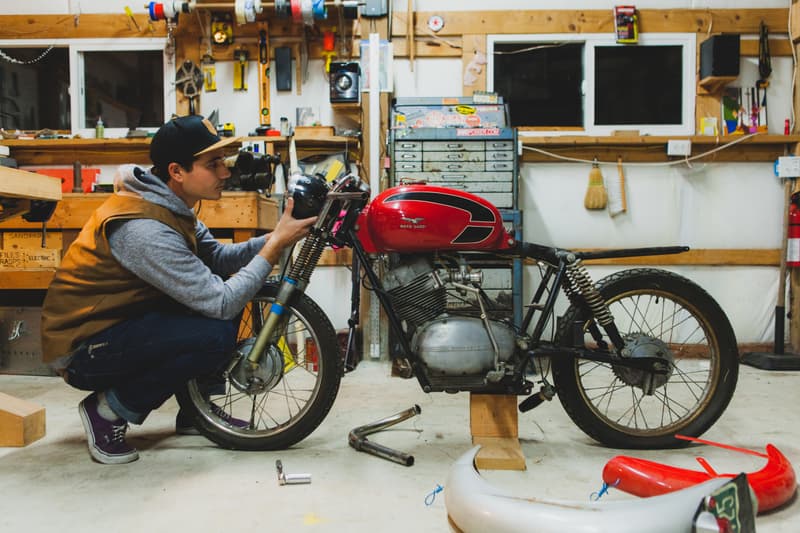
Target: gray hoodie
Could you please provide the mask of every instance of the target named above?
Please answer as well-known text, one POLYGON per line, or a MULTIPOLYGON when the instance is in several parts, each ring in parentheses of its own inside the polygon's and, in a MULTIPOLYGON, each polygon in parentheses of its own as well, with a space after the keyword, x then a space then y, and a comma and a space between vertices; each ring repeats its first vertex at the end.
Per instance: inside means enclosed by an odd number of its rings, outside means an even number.
MULTIPOLYGON (((196 256, 180 234, 160 222, 150 219, 130 219, 110 222, 108 230, 111 252, 121 265, 186 307, 208 317, 228 320, 234 318, 263 285, 273 267, 258 252, 265 243, 265 236, 256 237, 242 243, 224 244, 217 241, 201 221, 195 222, 198 251, 196 256)), ((176 214, 194 216, 193 211, 156 176, 133 165, 125 165, 119 168, 115 181, 116 189, 135 192, 147 201, 165 207, 176 214)))

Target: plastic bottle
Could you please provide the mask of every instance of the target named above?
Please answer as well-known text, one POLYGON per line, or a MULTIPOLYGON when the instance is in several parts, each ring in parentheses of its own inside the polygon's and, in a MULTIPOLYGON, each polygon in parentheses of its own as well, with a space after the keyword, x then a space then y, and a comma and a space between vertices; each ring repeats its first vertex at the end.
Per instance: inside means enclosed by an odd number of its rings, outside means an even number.
POLYGON ((95 130, 96 136, 97 139, 101 139, 104 138, 104 124, 101 117, 98 117, 95 130))

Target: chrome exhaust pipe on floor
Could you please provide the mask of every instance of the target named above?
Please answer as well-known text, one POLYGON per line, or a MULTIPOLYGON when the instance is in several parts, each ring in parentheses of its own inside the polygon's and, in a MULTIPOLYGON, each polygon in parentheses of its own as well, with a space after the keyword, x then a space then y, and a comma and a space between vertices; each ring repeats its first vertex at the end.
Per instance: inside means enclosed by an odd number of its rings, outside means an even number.
POLYGON ((349 445, 358 451, 362 451, 407 466, 411 466, 415 463, 413 456, 376 443, 369 441, 366 437, 371 434, 381 431, 398 423, 408 419, 421 413, 421 407, 415 404, 413 407, 375 422, 357 427, 350 432, 348 437, 349 445))

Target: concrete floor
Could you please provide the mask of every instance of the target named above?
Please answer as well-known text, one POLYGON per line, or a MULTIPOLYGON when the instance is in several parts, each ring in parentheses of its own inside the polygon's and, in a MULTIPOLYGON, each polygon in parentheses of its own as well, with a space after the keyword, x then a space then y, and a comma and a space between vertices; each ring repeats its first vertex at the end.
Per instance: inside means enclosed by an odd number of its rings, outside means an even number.
MULTIPOLYGON (((449 532, 443 492, 427 507, 424 499, 438 485, 445 485, 451 462, 470 448, 469 395, 423 394, 415 380, 392 379, 388 363, 365 362, 344 378, 338 399, 326 421, 296 448, 279 452, 236 452, 219 449, 200 436, 175 436, 173 427, 177 406, 173 400, 128 434, 130 440, 140 451, 140 460, 127 465, 107 466, 91 462, 76 406, 85 393, 70 388, 57 378, 0 375, 0 391, 46 407, 47 436, 23 448, 0 448, 0 531, 12 533, 54 532, 227 532, 231 531, 310 532, 449 532), (353 450, 347 443, 347 434, 353 428, 419 405, 423 413, 369 439, 415 455, 416 464, 410 468, 353 450), (278 486, 275 459, 281 460, 287 473, 311 473, 312 484, 278 486)), ((602 467, 617 451, 597 445, 575 427, 556 400, 520 416, 520 438, 527 461, 527 471, 484 471, 482 476, 493 485, 510 489, 517 495, 584 501, 600 487, 602 467)), ((743 366, 738 389, 727 412, 704 438, 763 451, 766 442, 775 444, 800 471, 800 372, 767 372, 743 366)), ((762 467, 762 459, 706 446, 674 451, 621 452, 687 468, 699 468, 693 457, 702 455, 719 471, 751 471, 762 467)), ((757 518, 759 533, 800 531, 800 505, 796 498, 788 506, 757 518)), ((613 490, 604 499, 630 499, 635 497, 613 490)))

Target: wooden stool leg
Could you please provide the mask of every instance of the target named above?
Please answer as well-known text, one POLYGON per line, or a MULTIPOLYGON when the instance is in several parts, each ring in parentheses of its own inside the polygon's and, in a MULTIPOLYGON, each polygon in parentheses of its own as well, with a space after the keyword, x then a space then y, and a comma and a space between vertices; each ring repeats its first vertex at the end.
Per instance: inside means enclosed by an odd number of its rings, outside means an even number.
POLYGON ((45 435, 45 408, 0 392, 0 446, 25 446, 45 435))
POLYGON ((513 395, 491 395, 470 393, 470 427, 473 444, 482 446, 476 458, 476 466, 480 469, 505 470, 526 470, 525 458, 522 452, 518 437, 518 422, 517 397, 513 395))

